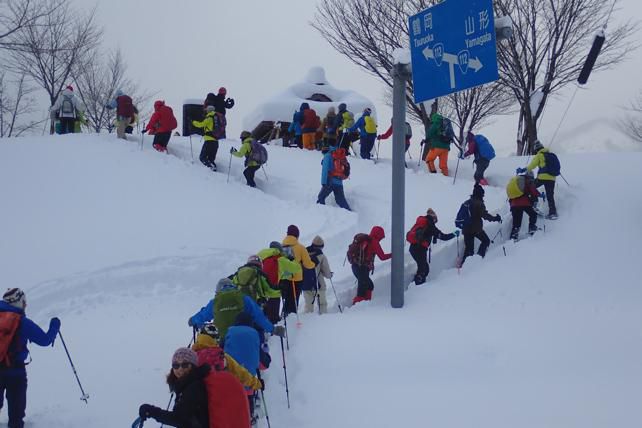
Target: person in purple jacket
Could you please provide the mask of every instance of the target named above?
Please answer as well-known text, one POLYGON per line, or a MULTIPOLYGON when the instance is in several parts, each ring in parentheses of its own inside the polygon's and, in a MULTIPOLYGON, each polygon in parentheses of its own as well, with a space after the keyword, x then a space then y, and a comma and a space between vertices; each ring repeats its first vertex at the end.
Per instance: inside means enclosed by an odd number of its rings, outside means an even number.
POLYGON ((11 288, 6 291, 0 304, 0 332, 10 332, 14 334, 0 334, 0 351, 5 351, 0 353, 0 401, 0 408, 3 408, 5 393, 8 406, 8 428, 23 428, 26 404, 27 378, 25 361, 29 354, 26 343, 31 342, 44 347, 52 345, 60 329, 60 321, 57 317, 51 319, 48 331, 46 333, 36 324, 25 315, 26 299, 24 292, 18 288, 11 288))

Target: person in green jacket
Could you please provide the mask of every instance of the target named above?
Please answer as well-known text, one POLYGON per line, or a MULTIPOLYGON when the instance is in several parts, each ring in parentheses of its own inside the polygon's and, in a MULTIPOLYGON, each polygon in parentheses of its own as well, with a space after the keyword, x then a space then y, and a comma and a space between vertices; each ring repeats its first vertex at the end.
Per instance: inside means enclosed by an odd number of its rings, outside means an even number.
POLYGON ((230 278, 234 284, 246 295, 250 297, 261 306, 271 298, 278 298, 282 295, 279 290, 276 290, 271 287, 267 277, 263 271, 263 267, 261 259, 257 255, 253 255, 248 258, 247 263, 239 268, 230 278))
POLYGON ((272 289, 277 290, 278 296, 275 292, 274 297, 269 297, 267 302, 264 306, 264 312, 266 316, 273 324, 280 320, 280 314, 281 290, 279 286, 280 281, 291 279, 302 270, 301 265, 292 259, 287 257, 281 244, 277 240, 270 243, 269 248, 259 251, 257 255, 262 260, 263 271, 267 277, 272 289))
POLYGON ((430 148, 425 160, 431 173, 436 173, 435 160, 439 157, 439 167, 444 176, 448 176, 448 157, 451 141, 444 140, 441 135, 443 117, 436 112, 431 115, 431 121, 429 126, 426 126, 426 144, 428 144, 430 148))
POLYGON ((261 166, 257 162, 250 159, 250 155, 252 151, 251 143, 253 139, 250 132, 246 131, 242 131, 240 137, 242 144, 239 150, 233 147, 229 150, 231 154, 237 157, 245 157, 245 165, 246 167, 243 174, 246 179, 247 185, 251 187, 257 187, 254 178, 256 172, 261 166))
POLYGON ((546 217, 547 219, 554 220, 558 218, 554 196, 556 177, 546 172, 546 168, 545 153, 549 153, 549 150, 543 146, 539 140, 536 140, 533 146, 533 149, 536 154, 526 169, 529 172, 533 171, 537 166, 538 172, 535 182, 536 187, 544 186, 547 202, 548 200, 549 212, 546 217))

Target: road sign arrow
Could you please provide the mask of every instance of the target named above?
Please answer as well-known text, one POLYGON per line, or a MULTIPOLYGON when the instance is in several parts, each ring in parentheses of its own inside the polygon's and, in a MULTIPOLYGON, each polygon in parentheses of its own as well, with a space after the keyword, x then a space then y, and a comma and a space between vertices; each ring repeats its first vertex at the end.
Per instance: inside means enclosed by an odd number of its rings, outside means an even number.
POLYGON ((468 67, 474 69, 476 73, 477 72, 484 66, 478 58, 470 58, 468 62, 468 67))

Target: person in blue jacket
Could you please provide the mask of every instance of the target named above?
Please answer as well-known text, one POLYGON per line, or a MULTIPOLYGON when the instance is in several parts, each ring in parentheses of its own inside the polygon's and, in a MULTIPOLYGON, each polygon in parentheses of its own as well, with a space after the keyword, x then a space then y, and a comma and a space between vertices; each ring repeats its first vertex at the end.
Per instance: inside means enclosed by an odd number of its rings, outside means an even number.
POLYGON ((29 354, 27 343, 32 342, 43 347, 52 345, 60 329, 60 321, 57 317, 51 319, 48 331, 46 333, 36 324, 25 315, 26 299, 24 292, 18 288, 13 288, 6 291, 0 304, 0 317, 5 323, 7 313, 19 314, 20 318, 19 324, 5 356, 0 363, 0 409, 4 404, 5 392, 8 406, 8 428, 24 428, 23 420, 25 416, 26 402, 27 380, 25 361, 29 354))
MULTIPOLYGON (((337 171, 335 167, 335 163, 342 163, 341 159, 335 159, 335 157, 342 158, 347 164, 345 149, 334 146, 330 146, 324 156, 321 163, 322 164, 321 181, 322 188, 318 194, 317 203, 324 205, 327 197, 330 193, 334 193, 335 200, 338 206, 351 212, 351 209, 346 200, 343 188, 343 180, 347 178, 345 171, 337 171)), ((349 175, 349 166, 348 173, 349 175)))
POLYGON ((297 147, 303 148, 302 141, 302 129, 301 125, 302 121, 302 117, 303 115, 301 111, 295 111, 293 115, 292 121, 289 126, 288 131, 291 135, 294 134, 294 141, 297 147))
POLYGON ((359 131, 360 141, 360 155, 362 159, 371 159, 371 152, 374 146, 377 135, 377 128, 375 120, 371 115, 372 112, 370 108, 365 108, 360 118, 350 127, 348 132, 351 133, 359 131))
POLYGON ((468 148, 461 158, 466 158, 472 154, 474 155, 474 159, 473 163, 477 166, 474 175, 475 182, 481 185, 488 185, 487 181, 484 177, 484 173, 491 161, 495 156, 495 152, 490 142, 484 135, 478 134, 476 135, 471 132, 468 132, 467 139, 468 148))

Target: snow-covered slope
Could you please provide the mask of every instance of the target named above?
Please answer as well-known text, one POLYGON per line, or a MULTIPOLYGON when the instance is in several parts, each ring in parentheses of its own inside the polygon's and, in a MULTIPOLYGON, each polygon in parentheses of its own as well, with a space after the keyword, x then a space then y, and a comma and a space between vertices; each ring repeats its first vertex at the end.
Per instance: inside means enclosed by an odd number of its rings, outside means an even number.
MULTIPOLYGON (((642 345, 638 250, 642 232, 637 219, 642 203, 639 187, 642 153, 561 156, 564 175, 573 186, 557 183, 559 221, 546 223, 546 231, 516 244, 496 240, 485 260, 470 258, 460 272, 452 268, 457 252, 457 242, 438 243, 433 250, 430 279, 423 287, 410 285, 402 311, 389 308, 389 263, 377 263, 375 299, 337 314, 333 296, 333 314, 302 315, 299 329, 290 324, 290 350, 286 355, 292 409, 287 409, 279 343, 272 341, 273 365, 267 373, 266 397, 273 427, 391 427, 395 426, 498 427, 575 427, 638 426, 641 419, 637 401, 642 392, 642 345)), ((187 318, 211 298, 215 283, 272 240, 282 240, 288 223, 298 224, 306 246, 317 233, 324 237, 340 302, 346 307, 354 294, 354 279, 342 260, 352 235, 378 224, 390 231, 390 161, 352 160, 352 177, 346 184, 346 195, 355 213, 314 203, 319 187, 320 154, 272 146, 266 172, 256 174, 261 191, 244 187, 241 160, 233 158, 229 184, 226 177, 231 140, 220 145, 217 174, 191 162, 189 138, 172 138, 169 157, 132 142, 116 141, 113 136, 73 136, 5 141, 0 144, 0 228, 0 277, 4 286, 22 286, 27 292, 29 316, 42 325, 54 314, 62 319, 62 330, 84 387, 91 396, 88 406, 78 400, 80 394, 62 349, 31 347, 34 362, 29 366, 28 421, 34 427, 114 427, 131 423, 143 401, 165 406, 169 397, 164 381, 172 351, 190 340, 187 318)), ((457 183, 408 162, 406 228, 430 206, 438 212, 442 231, 452 231, 455 213, 472 188, 470 161, 460 164, 457 183)), ((508 158, 493 161, 488 173, 487 207, 509 219, 503 185, 524 159, 508 158)), ((501 227, 506 237, 509 224, 487 226, 490 237, 501 227)), ((406 254, 408 283, 415 266, 406 254)), ((192 140, 195 155, 201 150, 197 139, 192 140)))

